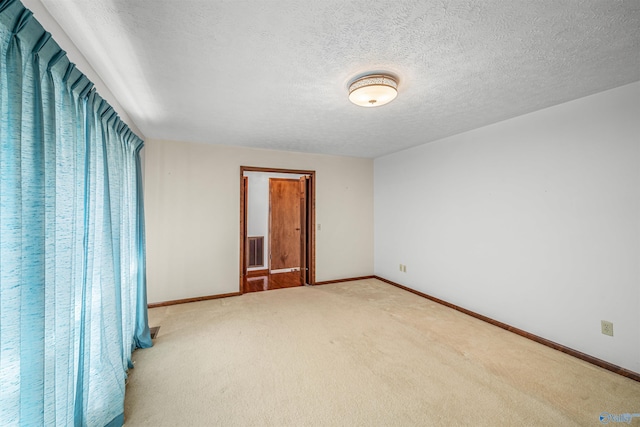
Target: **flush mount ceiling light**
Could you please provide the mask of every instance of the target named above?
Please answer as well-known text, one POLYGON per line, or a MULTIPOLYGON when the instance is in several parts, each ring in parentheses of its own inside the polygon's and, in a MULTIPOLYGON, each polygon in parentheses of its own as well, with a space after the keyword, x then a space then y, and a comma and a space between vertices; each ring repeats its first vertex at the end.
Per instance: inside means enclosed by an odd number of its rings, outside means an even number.
POLYGON ((373 107, 385 105, 393 100, 397 95, 398 82, 394 77, 383 74, 375 74, 362 77, 354 81, 349 87, 349 100, 354 104, 365 107, 373 107))

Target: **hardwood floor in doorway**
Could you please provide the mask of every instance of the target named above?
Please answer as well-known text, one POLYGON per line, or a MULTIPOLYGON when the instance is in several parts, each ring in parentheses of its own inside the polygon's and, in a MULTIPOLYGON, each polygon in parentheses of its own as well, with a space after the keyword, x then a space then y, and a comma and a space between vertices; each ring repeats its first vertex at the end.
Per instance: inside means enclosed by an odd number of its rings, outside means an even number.
POLYGON ((302 286, 300 272, 294 272, 271 274, 266 270, 254 271, 256 272, 249 271, 244 279, 243 286, 243 293, 256 292, 269 290, 286 288, 302 286))

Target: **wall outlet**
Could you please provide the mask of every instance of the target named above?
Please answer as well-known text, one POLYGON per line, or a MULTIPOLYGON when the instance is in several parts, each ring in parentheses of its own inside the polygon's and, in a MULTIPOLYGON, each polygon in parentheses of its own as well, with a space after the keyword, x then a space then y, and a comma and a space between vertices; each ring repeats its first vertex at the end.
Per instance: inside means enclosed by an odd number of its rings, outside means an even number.
POLYGON ((602 334, 610 336, 613 336, 613 323, 608 321, 602 320, 601 323, 601 328, 602 334))
POLYGON ((402 264, 399 264, 399 270, 402 272, 406 272, 406 265, 402 264))

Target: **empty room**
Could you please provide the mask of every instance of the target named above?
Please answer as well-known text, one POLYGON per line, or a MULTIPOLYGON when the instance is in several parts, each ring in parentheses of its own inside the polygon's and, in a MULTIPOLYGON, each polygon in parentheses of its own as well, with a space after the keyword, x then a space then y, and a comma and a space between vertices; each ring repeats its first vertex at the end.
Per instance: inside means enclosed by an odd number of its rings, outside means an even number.
POLYGON ((241 426, 640 425, 640 3, 631 1, 302 1, 0 0, 0 426, 241 426))

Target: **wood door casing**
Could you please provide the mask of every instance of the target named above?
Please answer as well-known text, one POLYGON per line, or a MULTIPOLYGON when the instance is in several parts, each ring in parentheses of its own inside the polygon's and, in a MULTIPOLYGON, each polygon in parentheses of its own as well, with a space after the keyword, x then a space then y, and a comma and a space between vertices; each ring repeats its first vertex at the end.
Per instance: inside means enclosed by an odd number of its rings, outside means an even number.
POLYGON ((247 208, 248 204, 248 177, 242 175, 241 188, 241 198, 240 202, 241 208, 241 237, 242 241, 240 247, 241 267, 240 278, 241 282, 247 271, 247 255, 245 251, 249 248, 247 244, 248 240, 247 208))
POLYGON ((315 249, 316 235, 315 227, 316 221, 316 205, 315 201, 316 185, 316 172, 312 170, 286 169, 265 167, 247 166, 242 165, 239 170, 240 184, 240 213, 239 266, 239 294, 244 293, 244 283, 248 273, 246 269, 247 256, 246 258, 247 234, 246 226, 247 218, 247 205, 246 201, 247 189, 244 182, 246 172, 276 173, 285 174, 305 175, 309 176, 307 188, 307 201, 306 242, 307 278, 303 282, 313 286, 316 282, 315 280, 316 274, 316 253, 315 249))
POLYGON ((300 242, 300 261, 301 266, 300 275, 301 284, 309 284, 309 267, 310 263, 308 258, 309 252, 307 249, 309 245, 309 235, 308 212, 309 189, 310 177, 306 175, 299 178, 300 206, 300 223, 301 227, 300 242))
POLYGON ((270 226, 269 234, 270 250, 270 270, 292 269, 301 268, 301 223, 300 182, 296 179, 270 178, 269 182, 270 206, 269 222, 270 226))

